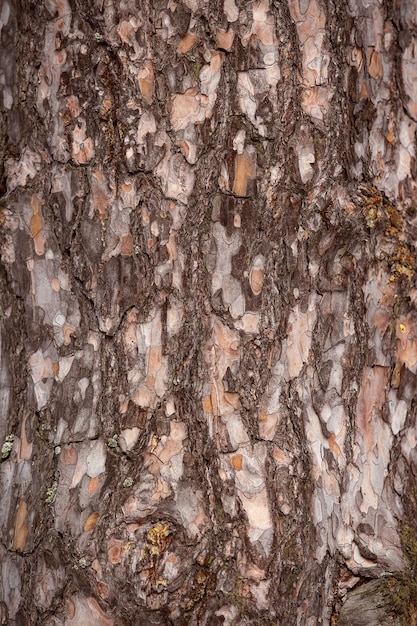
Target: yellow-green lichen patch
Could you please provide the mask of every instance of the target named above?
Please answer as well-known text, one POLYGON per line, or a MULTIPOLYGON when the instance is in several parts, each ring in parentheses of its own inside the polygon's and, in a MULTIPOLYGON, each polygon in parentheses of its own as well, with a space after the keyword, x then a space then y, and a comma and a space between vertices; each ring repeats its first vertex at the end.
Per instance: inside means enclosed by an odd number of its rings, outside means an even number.
POLYGON ((167 539, 170 534, 170 528, 169 523, 159 522, 149 530, 147 534, 147 542, 146 549, 149 554, 156 556, 158 556, 163 553, 167 546, 169 541, 167 539))
POLYGON ((398 210, 393 206, 389 203, 386 203, 385 207, 387 215, 388 221, 386 228, 385 234, 388 236, 396 236, 402 231, 404 222, 402 217, 398 210))
POLYGON ((167 584, 166 580, 159 575, 158 571, 160 568, 161 557, 166 550, 171 540, 171 531, 169 523, 158 522, 147 532, 146 539, 146 543, 144 553, 145 560, 147 560, 150 564, 149 568, 151 576, 152 585, 155 591, 160 592, 164 590, 167 584))
POLYGON ((415 258, 406 244, 400 244, 397 248, 396 253, 390 257, 390 265, 391 277, 398 278, 404 277, 410 282, 414 274, 415 258))
POLYGON ((210 583, 210 574, 209 570, 205 565, 197 570, 193 578, 192 586, 190 592, 188 600, 182 607, 185 611, 189 611, 199 602, 200 602, 205 595, 208 587, 210 583))
POLYGON ((5 441, 1 449, 1 455, 2 459, 4 459, 8 458, 13 448, 14 439, 14 435, 12 434, 7 436, 6 435, 5 441))
POLYGON ((370 229, 374 229, 376 225, 380 222, 383 216, 382 207, 383 199, 381 193, 374 187, 367 187, 362 189, 362 191, 365 197, 364 200, 364 215, 366 224, 370 229))
POLYGON ((54 502, 58 486, 58 485, 57 481, 54 481, 51 486, 47 489, 46 494, 45 502, 48 504, 52 504, 54 502))
POLYGON ((392 613, 401 619, 402 626, 414 626, 417 622, 417 532, 408 524, 403 524, 400 529, 400 533, 403 552, 407 562, 407 566, 404 571, 391 576, 387 580, 386 593, 392 613))
POLYGON ((375 231, 376 236, 378 240, 382 237, 381 242, 384 248, 388 245, 392 251, 390 255, 387 259, 390 275, 389 282, 394 282, 398 280, 405 279, 410 282, 414 276, 415 256, 406 241, 407 234, 404 228, 404 220, 399 210, 389 201, 387 197, 372 186, 363 186, 360 190, 362 194, 362 209, 365 222, 368 228, 375 231))

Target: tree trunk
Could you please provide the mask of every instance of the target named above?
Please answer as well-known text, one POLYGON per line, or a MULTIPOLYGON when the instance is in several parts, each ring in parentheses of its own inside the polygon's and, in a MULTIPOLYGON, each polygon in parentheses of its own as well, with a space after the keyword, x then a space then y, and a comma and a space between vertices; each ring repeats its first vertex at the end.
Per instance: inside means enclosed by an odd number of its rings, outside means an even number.
POLYGON ((416 392, 417 384, 416 240, 417 6, 414 0, 153 0, 0 0, 1 152, 4 156, 1 189, 1 291, 0 434, 1 624, 42 626, 221 625, 412 624, 417 612, 416 392))

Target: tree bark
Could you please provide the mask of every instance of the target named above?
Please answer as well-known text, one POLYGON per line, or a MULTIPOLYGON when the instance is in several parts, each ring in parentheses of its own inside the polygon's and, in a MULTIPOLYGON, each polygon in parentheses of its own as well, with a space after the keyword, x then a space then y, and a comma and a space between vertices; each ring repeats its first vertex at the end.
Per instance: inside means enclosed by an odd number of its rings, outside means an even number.
POLYGON ((119 0, 0 0, 1 206, 0 465, 0 623, 14 625, 222 625, 270 624, 306 626, 350 624, 355 598, 359 598, 355 624, 411 624, 417 612, 416 481, 417 475, 416 374, 417 370, 416 247, 417 4, 412 0, 253 0, 119 0))

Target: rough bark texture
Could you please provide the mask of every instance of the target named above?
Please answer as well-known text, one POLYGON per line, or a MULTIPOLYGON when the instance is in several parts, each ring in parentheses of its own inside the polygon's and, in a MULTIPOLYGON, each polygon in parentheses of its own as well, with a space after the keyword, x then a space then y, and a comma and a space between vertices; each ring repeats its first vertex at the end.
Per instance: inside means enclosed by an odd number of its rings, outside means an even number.
POLYGON ((415 540, 417 457, 416 393, 417 329, 415 264, 416 246, 417 5, 414 0, 182 0, 0 0, 0 151, 4 155, 1 185, 1 234, 0 491, 1 624, 59 626, 154 624, 161 625, 329 625, 350 624, 349 611, 359 597, 355 625, 413 623, 417 553, 415 540), (381 578, 372 594, 349 590, 371 578, 381 578))

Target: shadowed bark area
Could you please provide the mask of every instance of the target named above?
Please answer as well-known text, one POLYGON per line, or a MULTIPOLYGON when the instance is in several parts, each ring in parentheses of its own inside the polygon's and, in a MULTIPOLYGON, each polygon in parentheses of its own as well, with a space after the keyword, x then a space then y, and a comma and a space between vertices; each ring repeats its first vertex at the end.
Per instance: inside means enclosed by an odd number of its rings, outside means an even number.
POLYGON ((323 625, 411 625, 417 614, 416 570, 417 384, 416 240, 417 6, 413 0, 348 0, 210 0, 119 0, 0 0, 0 154, 0 248, 0 446, 0 620, 1 624, 60 626, 152 624, 163 626, 323 625))

